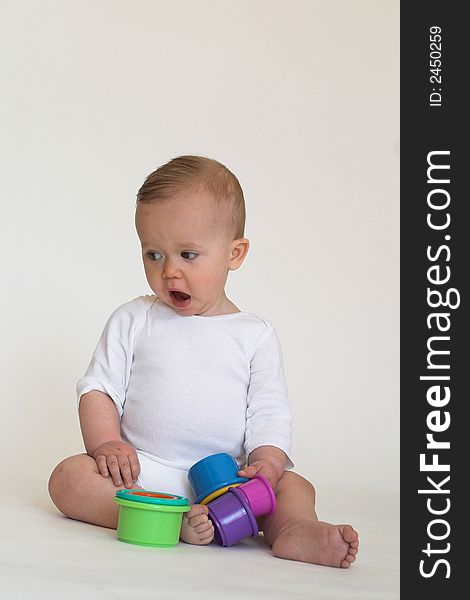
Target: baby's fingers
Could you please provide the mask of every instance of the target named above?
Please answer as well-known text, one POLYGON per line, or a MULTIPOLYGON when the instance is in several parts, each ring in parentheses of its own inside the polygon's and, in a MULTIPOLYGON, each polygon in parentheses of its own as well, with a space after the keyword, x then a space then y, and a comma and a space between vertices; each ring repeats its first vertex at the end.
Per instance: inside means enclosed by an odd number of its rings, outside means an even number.
POLYGON ((113 455, 114 456, 108 457, 107 464, 110 473, 113 480, 113 482, 116 487, 122 485, 121 472, 117 457, 113 455))
POLYGON ((95 460, 99 471, 102 476, 107 477, 109 476, 109 473, 107 465, 106 457, 102 455, 99 455, 95 460))
POLYGON ((259 470, 259 468, 255 466, 248 466, 238 472, 238 476, 243 477, 251 478, 255 476, 259 470))
POLYGON ((136 455, 132 454, 128 455, 130 465, 133 482, 136 482, 140 473, 141 468, 140 465, 139 461, 136 455))
POLYGON ((123 480, 126 487, 129 488, 133 486, 133 480, 131 474, 131 469, 128 456, 119 456, 119 465, 123 480))

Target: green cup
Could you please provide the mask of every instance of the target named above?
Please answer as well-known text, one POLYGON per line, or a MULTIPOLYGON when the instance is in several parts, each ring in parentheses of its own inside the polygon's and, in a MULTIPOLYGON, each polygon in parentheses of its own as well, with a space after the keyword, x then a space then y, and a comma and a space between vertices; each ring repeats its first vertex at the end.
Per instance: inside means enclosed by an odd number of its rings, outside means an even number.
POLYGON ((189 500, 184 497, 145 490, 119 490, 113 500, 120 505, 117 535, 119 540, 128 543, 146 546, 161 547, 169 547, 174 546, 179 542, 183 513, 190 511, 189 500))

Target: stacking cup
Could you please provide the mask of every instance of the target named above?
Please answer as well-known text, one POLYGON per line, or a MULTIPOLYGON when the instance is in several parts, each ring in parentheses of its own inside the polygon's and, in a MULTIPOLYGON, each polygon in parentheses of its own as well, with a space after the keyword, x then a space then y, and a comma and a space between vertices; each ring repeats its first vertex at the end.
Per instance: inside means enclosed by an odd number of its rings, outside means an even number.
POLYGON ((212 501, 207 505, 209 510, 209 516, 213 523, 214 527, 214 541, 223 547, 232 546, 245 537, 253 536, 254 537, 258 535, 258 526, 256 520, 244 495, 236 488, 230 488, 228 492, 212 501))
POLYGON ((180 496, 144 490, 118 490, 113 501, 120 505, 117 533, 118 539, 124 542, 145 546, 166 547, 173 546, 178 543, 182 524, 183 513, 190 511, 189 500, 180 496))
POLYGON ((218 497, 226 493, 230 488, 235 487, 237 487, 243 484, 238 483, 235 483, 230 485, 220 488, 211 494, 207 496, 200 501, 200 504, 206 505, 213 500, 218 497))
POLYGON ((242 484, 238 487, 238 491, 243 494, 249 505, 254 516, 271 515, 275 512, 276 504, 276 500, 274 492, 268 479, 262 475, 256 474, 252 479, 247 482, 242 484))
POLYGON ((217 453, 204 458, 193 465, 189 470, 188 475, 188 479, 196 497, 195 503, 199 503, 208 496, 212 494, 221 488, 230 486, 234 484, 239 484, 247 482, 248 478, 241 478, 237 476, 239 466, 232 456, 226 453, 217 453))

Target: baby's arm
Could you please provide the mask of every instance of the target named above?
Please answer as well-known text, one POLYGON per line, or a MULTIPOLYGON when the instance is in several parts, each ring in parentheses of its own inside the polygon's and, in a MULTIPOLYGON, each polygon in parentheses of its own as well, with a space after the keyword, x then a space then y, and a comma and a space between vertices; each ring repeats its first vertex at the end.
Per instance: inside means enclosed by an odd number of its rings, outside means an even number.
POLYGON ((238 472, 238 476, 251 478, 258 473, 266 477, 274 488, 284 472, 287 459, 286 454, 281 450, 274 446, 265 445, 257 448, 251 452, 247 462, 250 465, 238 472))
POLYGON ((289 456, 291 441, 291 424, 292 418, 283 366, 282 350, 276 333, 272 325, 266 322, 267 327, 259 339, 250 364, 250 380, 248 388, 244 450, 248 458, 246 467, 240 471, 239 475, 251 478, 258 473, 267 477, 274 488, 284 473, 286 465, 292 466, 289 456))
POLYGON ((121 486, 123 480, 126 487, 130 488, 137 479, 140 471, 140 466, 135 449, 122 440, 119 415, 112 399, 105 393, 94 390, 82 395, 80 400, 79 413, 81 430, 87 454, 95 459, 100 473, 105 477, 111 476, 115 486, 121 486))

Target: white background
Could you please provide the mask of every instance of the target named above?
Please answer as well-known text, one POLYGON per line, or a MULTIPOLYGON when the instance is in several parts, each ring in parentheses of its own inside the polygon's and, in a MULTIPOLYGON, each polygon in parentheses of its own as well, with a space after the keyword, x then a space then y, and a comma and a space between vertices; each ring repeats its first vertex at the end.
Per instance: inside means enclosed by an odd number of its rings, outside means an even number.
POLYGON ((108 316, 119 305, 150 290, 143 274, 133 215, 136 192, 149 172, 172 157, 185 153, 202 154, 223 162, 237 175, 245 192, 250 253, 241 269, 229 275, 228 295, 240 309, 257 313, 273 321, 283 344, 287 380, 294 413, 294 459, 296 470, 315 483, 321 497, 335 499, 349 521, 349 496, 360 500, 379 492, 388 497, 398 490, 399 201, 398 196, 399 68, 398 3, 391 1, 212 0, 182 1, 47 0, 0 3, 10 18, 0 20, 1 90, 1 345, 2 411, 0 440, 4 486, 47 492, 47 479, 55 464, 68 455, 83 452, 75 398, 75 382, 83 374, 108 316))

